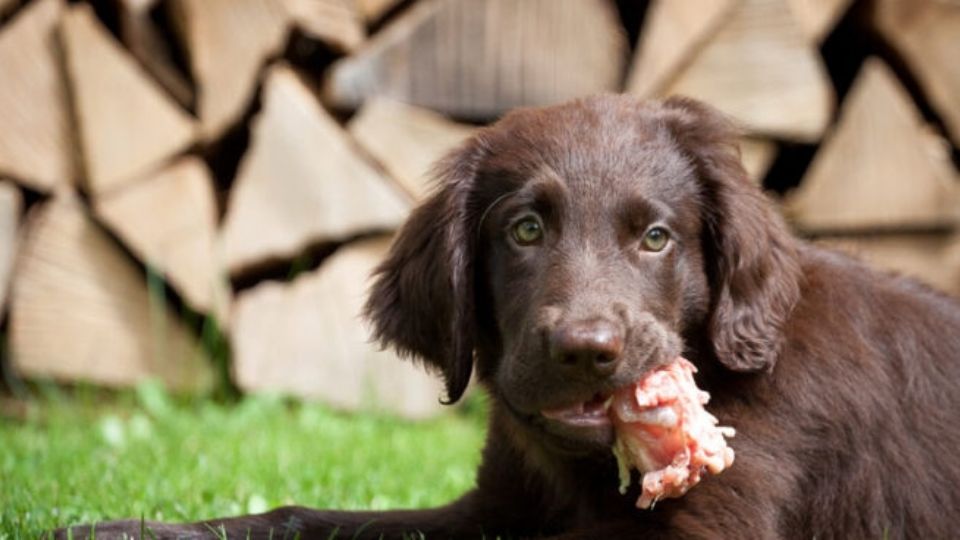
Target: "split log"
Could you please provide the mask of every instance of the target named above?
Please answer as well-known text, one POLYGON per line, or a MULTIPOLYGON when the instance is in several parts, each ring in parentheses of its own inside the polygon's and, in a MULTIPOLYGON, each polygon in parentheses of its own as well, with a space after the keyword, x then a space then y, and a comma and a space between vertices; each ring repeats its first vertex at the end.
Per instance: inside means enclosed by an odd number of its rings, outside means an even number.
POLYGON ((406 11, 366 43, 355 55, 338 61, 331 69, 324 95, 337 107, 359 107, 368 97, 381 96, 459 116, 483 119, 494 117, 511 108, 524 105, 545 105, 582 95, 618 89, 627 45, 613 6, 605 0, 526 0, 522 2, 511 0, 425 0, 406 11))
POLYGON ((356 6, 352 0, 285 0, 287 8, 294 23, 307 35, 324 42, 341 51, 350 52, 357 48, 365 38, 365 30, 356 6))
POLYGON ((740 142, 741 160, 749 176, 755 183, 762 184, 764 178, 772 165, 777 153, 777 147, 775 143, 769 140, 754 138, 741 138, 740 142))
POLYGON ((162 274, 193 308, 204 313, 212 313, 225 322, 229 293, 225 273, 222 269, 216 247, 217 212, 213 182, 203 162, 193 157, 186 157, 146 179, 96 200, 96 213, 124 242, 140 259, 162 274))
POLYGON ((736 0, 716 0, 708 3, 698 0, 653 0, 648 9, 643 30, 640 35, 627 86, 628 91, 643 98, 655 97, 689 61, 699 52, 703 45, 733 13, 733 9, 737 4, 736 0))
POLYGON ((164 306, 163 293, 151 295, 140 271, 104 232, 88 218, 79 200, 71 194, 62 194, 34 210, 28 217, 12 289, 9 336, 13 367, 22 375, 54 378, 71 381, 82 380, 113 386, 130 385, 149 377, 159 377, 174 389, 207 389, 213 382, 213 373, 196 340, 164 306))
POLYGON ((67 185, 77 176, 67 88, 60 66, 62 60, 56 41, 55 31, 64 10, 64 2, 60 0, 37 0, 16 15, 14 19, 0 30, 0 71, 3 81, 0 85, 0 116, 4 125, 0 132, 0 174, 5 174, 35 190, 48 192, 59 186, 67 185))
POLYGON ((868 236, 848 238, 830 238, 818 240, 819 245, 848 253, 879 269, 891 271, 915 278, 944 292, 960 296, 960 235, 938 234, 901 234, 868 236))
POLYGON ((931 103, 943 120, 955 144, 960 146, 960 38, 960 3, 940 0, 877 0, 875 9, 876 23, 882 33, 900 53, 917 79, 931 103))
POLYGON ((12 10, 19 2, 19 0, 0 0, 0 16, 4 15, 8 11, 12 10))
POLYGON ((827 137, 798 189, 787 197, 785 208, 788 217, 803 230, 809 232, 826 232, 904 228, 912 229, 950 227, 958 222, 958 194, 953 169, 946 154, 938 151, 906 91, 899 85, 890 69, 878 59, 868 59, 845 100, 836 130, 827 137))
POLYGON ((455 123, 434 112, 390 100, 375 98, 366 103, 348 125, 348 131, 407 191, 416 200, 422 200, 431 187, 429 174, 433 165, 445 154, 465 140, 475 131, 473 127, 455 123))
POLYGON ((223 225, 222 240, 227 267, 233 275, 247 267, 278 258, 291 258, 308 246, 320 242, 343 240, 365 231, 394 229, 404 220, 410 200, 394 185, 358 156, 342 128, 322 109, 312 93, 288 66, 280 65, 271 69, 265 84, 263 109, 253 124, 250 148, 240 165, 223 225))
POLYGON ((788 0, 789 6, 808 40, 813 43, 821 43, 852 4, 854 0, 788 0))
POLYGON ((150 15, 151 10, 158 4, 160 0, 116 0, 119 5, 121 39, 132 54, 140 63, 182 107, 191 107, 195 96, 191 84, 176 66, 172 58, 171 46, 165 40, 150 15))
POLYGON ((365 20, 369 23, 378 21, 397 5, 400 3, 400 0, 355 0, 359 10, 365 20))
POLYGON ((375 239, 348 245, 335 253, 318 270, 301 276, 291 283, 264 283, 240 296, 235 306, 231 327, 234 378, 242 389, 249 391, 281 392, 304 398, 321 400, 335 407, 350 410, 384 409, 407 417, 420 418, 437 413, 442 389, 438 381, 410 362, 402 361, 391 351, 384 351, 369 341, 369 334, 360 316, 369 276, 376 264, 385 256, 389 243, 388 239, 375 239))
POLYGON ((259 72, 267 59, 281 51, 287 38, 289 27, 289 15, 283 3, 275 0, 177 0, 174 6, 189 55, 193 77, 197 84, 198 100, 197 106, 203 140, 210 141, 217 138, 240 119, 254 96, 259 72))
POLYGON ((0 322, 2 322, 5 314, 6 298, 19 238, 19 226, 23 203, 20 191, 11 182, 0 180, 0 322))
POLYGON ((116 188, 150 171, 172 155, 191 144, 194 137, 194 123, 115 40, 96 18, 89 5, 75 4, 65 16, 61 30, 66 52, 67 69, 74 95, 75 109, 80 132, 88 187, 91 192, 100 194, 116 188))
POLYGON ((753 133, 803 142, 817 142, 829 123, 834 99, 830 80, 815 45, 807 40, 783 0, 741 0, 729 18, 671 83, 661 90, 662 95, 682 94, 702 100, 731 115, 753 133))

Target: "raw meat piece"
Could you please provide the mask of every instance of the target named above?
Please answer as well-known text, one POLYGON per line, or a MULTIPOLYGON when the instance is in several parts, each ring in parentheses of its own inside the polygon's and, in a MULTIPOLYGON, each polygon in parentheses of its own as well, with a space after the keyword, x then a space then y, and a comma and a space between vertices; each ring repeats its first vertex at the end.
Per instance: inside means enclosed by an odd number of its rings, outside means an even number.
POLYGON ((686 359, 678 357, 675 361, 650 373, 640 381, 617 391, 611 399, 610 414, 616 430, 617 438, 613 450, 618 462, 621 483, 620 490, 624 494, 629 485, 631 468, 637 468, 642 474, 642 493, 636 504, 638 508, 651 508, 659 499, 680 497, 699 482, 705 470, 715 475, 732 465, 735 453, 727 445, 724 437, 732 437, 735 433, 734 428, 717 426, 718 420, 702 407, 709 401, 709 394, 696 387, 693 377, 696 368, 686 359))

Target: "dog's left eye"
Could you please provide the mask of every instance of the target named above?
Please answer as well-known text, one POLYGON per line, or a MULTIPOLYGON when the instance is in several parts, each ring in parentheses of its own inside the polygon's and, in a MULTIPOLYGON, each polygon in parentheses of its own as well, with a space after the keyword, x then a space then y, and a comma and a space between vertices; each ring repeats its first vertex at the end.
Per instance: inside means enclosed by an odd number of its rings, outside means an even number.
POLYGON ((540 240, 543 234, 542 226, 539 220, 533 216, 529 216, 520 220, 513 226, 512 233, 514 240, 521 245, 528 245, 533 244, 540 240))
POLYGON ((666 246, 669 240, 669 233, 664 229, 660 227, 654 227, 647 231, 642 240, 642 246, 646 251, 657 252, 662 251, 666 246))

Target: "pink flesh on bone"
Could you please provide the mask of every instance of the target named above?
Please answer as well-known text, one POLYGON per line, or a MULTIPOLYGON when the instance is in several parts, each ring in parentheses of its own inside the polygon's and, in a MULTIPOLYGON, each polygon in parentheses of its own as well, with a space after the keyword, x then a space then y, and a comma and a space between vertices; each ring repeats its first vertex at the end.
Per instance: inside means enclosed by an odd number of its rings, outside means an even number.
POLYGON ((718 420, 704 409, 710 395, 696 387, 693 377, 696 368, 686 359, 678 357, 675 361, 652 372, 636 383, 614 392, 609 412, 617 434, 614 450, 621 472, 621 491, 625 491, 630 481, 630 468, 637 468, 642 474, 642 493, 637 502, 638 508, 650 508, 659 499, 680 497, 700 481, 705 470, 716 475, 730 466, 734 459, 734 451, 727 446, 725 438, 734 436, 733 428, 717 426, 718 420))

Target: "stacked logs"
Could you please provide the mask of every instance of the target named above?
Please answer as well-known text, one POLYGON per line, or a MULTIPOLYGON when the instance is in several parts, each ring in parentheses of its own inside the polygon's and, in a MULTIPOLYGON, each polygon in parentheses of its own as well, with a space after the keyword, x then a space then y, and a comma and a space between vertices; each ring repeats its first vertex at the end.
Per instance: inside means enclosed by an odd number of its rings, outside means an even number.
POLYGON ((380 407, 416 418, 434 413, 440 389, 433 379, 370 344, 358 315, 370 271, 384 255, 391 234, 429 189, 427 170, 439 156, 512 107, 549 104, 592 93, 622 91, 646 98, 682 93, 710 102, 743 125, 742 156, 751 176, 777 198, 798 233, 960 295, 960 247, 957 161, 960 154, 960 4, 947 0, 622 0, 114 0, 108 1, 0 0, 0 239, 0 330, 8 336, 6 361, 19 376, 122 386, 156 376, 175 389, 204 392, 218 383, 213 356, 224 355, 210 335, 222 332, 229 340, 230 380, 243 390, 289 393, 350 409, 380 407))

